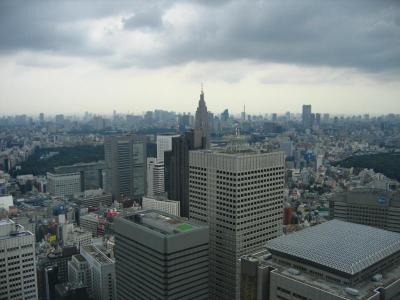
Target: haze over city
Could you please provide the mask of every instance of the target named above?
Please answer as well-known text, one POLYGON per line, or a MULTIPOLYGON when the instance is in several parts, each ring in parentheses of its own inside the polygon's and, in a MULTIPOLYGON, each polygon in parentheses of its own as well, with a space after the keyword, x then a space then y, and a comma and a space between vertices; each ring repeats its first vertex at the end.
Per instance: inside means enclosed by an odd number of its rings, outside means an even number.
POLYGON ((312 104, 314 111, 336 114, 376 114, 399 113, 400 67, 400 6, 398 1, 257 1, 177 1, 28 1, 1 1, 0 6, 0 115, 19 114, 37 115, 40 111, 49 114, 81 114, 86 111, 108 115, 113 111, 139 114, 155 108, 180 112, 192 112, 203 81, 209 110, 219 113, 228 107, 233 114, 242 111, 244 103, 249 114, 300 112, 302 103, 312 104))

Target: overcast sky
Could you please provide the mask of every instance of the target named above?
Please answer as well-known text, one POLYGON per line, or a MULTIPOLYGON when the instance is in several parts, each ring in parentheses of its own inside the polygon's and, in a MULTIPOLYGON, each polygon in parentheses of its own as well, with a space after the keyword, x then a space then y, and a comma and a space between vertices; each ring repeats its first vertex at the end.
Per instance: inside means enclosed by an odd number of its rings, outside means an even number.
POLYGON ((0 0, 0 114, 81 113, 87 111, 104 114, 115 110, 122 113, 141 113, 147 110, 160 109, 193 112, 197 105, 201 82, 203 82, 208 109, 218 114, 226 108, 235 113, 240 112, 245 104, 247 113, 300 112, 302 104, 313 104, 313 112, 347 113, 400 113, 400 1, 373 0, 291 1, 211 0, 199 1, 168 0, 162 1, 28 1, 0 0))

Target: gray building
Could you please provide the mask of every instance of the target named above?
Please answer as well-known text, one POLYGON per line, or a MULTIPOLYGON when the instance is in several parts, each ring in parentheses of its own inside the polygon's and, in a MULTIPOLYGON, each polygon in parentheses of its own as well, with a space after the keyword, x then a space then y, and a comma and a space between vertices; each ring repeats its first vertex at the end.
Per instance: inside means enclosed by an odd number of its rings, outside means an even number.
POLYGON ((72 196, 77 193, 81 191, 80 177, 80 173, 68 173, 58 174, 47 172, 48 190, 50 194, 57 196, 72 196))
POLYGON ((313 124, 312 119, 312 109, 311 105, 303 105, 302 110, 302 120, 303 126, 305 129, 309 129, 311 128, 313 124))
POLYGON ((115 266, 115 262, 104 254, 101 250, 94 246, 89 245, 81 247, 81 254, 89 264, 90 276, 90 283, 88 289, 91 295, 94 300, 116 300, 116 287, 115 266))
POLYGON ((146 168, 146 141, 145 137, 134 135, 120 135, 116 136, 106 136, 104 143, 105 151, 107 192, 111 192, 114 198, 120 200, 128 198, 140 201, 141 197, 145 194, 146 168))
POLYGON ((81 207, 91 207, 110 206, 112 203, 112 196, 110 193, 106 193, 101 189, 97 189, 99 190, 88 190, 82 193, 74 195, 74 196, 73 200, 77 202, 81 207))
POLYGON ((117 296, 119 300, 128 299, 208 299, 208 255, 209 249, 208 226, 198 225, 179 217, 155 210, 146 210, 124 217, 115 218, 115 250, 117 285, 117 296))
POLYGON ((240 257, 262 249, 267 241, 281 235, 282 231, 282 222, 284 175, 284 156, 283 152, 267 153, 259 153, 250 149, 244 150, 230 148, 230 152, 226 151, 213 151, 203 150, 190 152, 189 169, 189 179, 190 219, 202 223, 209 224, 210 236, 210 299, 239 299, 240 289, 240 257))
POLYGON ((388 192, 376 189, 353 189, 355 190, 335 194, 330 200, 329 205, 331 218, 372 226, 396 232, 400 232, 400 192, 388 192))
POLYGON ((78 254, 74 255, 73 254, 71 261, 68 262, 68 282, 70 283, 77 284, 81 284, 87 288, 88 293, 90 296, 92 292, 91 287, 91 276, 88 262, 85 259, 82 255, 78 254))
POLYGON ((206 140, 201 129, 187 131, 185 134, 172 139, 172 151, 165 151, 165 162, 164 160, 165 168, 164 176, 165 182, 165 190, 169 198, 180 202, 180 215, 184 217, 189 217, 189 150, 206 149, 206 140))
POLYGON ((23 229, 23 227, 17 225, 11 220, 0 220, 0 299, 38 299, 37 286, 36 268, 35 245, 35 239, 32 233, 23 229))
POLYGON ((97 161, 99 162, 83 163, 79 163, 71 165, 55 167, 53 172, 56 174, 75 173, 79 173, 80 179, 80 183, 81 191, 104 188, 105 162, 103 161, 97 161))
MULTIPOLYGON (((332 220, 323 224, 314 226, 295 233, 277 238, 268 242, 266 248, 272 254, 262 257, 247 257, 242 260, 242 264, 254 263, 252 271, 257 270, 257 276, 247 281, 250 285, 242 286, 243 294, 252 295, 259 295, 263 298, 249 296, 245 299, 274 299, 290 300, 294 299, 321 300, 349 300, 353 299, 374 300, 391 300, 400 299, 400 234, 368 226, 336 220, 332 220)), ((248 279, 251 272, 242 275, 248 279)), ((244 267, 243 270, 250 271, 244 267)))

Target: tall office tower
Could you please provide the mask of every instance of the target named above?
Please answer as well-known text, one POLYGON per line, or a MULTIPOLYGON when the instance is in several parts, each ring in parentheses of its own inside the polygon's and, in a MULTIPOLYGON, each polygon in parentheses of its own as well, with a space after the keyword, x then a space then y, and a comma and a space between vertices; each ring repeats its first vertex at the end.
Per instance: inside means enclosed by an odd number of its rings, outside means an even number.
POLYGON ((115 266, 115 262, 111 259, 95 246, 89 245, 87 246, 81 247, 81 255, 88 263, 91 276, 89 291, 91 291, 91 294, 94 300, 116 300, 116 287, 115 266))
POLYGON ((42 124, 44 123, 44 113, 40 113, 39 116, 39 123, 42 124))
POLYGON ((330 119, 330 115, 328 113, 324 113, 323 116, 323 121, 324 123, 328 123, 330 119))
POLYGON ((393 300, 400 299, 400 234, 362 225, 336 220, 332 220, 325 223, 307 228, 289 235, 283 236, 267 242, 266 249, 270 253, 265 255, 261 253, 242 258, 242 279, 243 277, 242 292, 247 296, 246 300, 272 299, 343 300, 363 299, 368 300, 393 300))
POLYGON ((195 118, 195 124, 194 128, 197 129, 201 129, 202 131, 203 136, 206 141, 206 145, 208 149, 209 145, 209 136, 208 113, 206 104, 204 99, 204 95, 203 88, 201 91, 199 103, 196 111, 195 118))
POLYGON ((316 113, 315 116, 315 125, 319 127, 321 124, 321 115, 320 113, 316 113))
POLYGON ((303 105, 302 118, 303 127, 306 129, 310 129, 311 128, 313 124, 312 125, 312 120, 311 105, 303 105))
POLYGON ((201 129, 197 130, 192 130, 178 137, 173 138, 172 143, 172 150, 165 153, 165 188, 169 199, 172 199, 180 202, 180 215, 183 217, 189 217, 189 150, 204 149, 206 148, 206 140, 203 135, 201 129))
POLYGON ((124 199, 125 197, 140 201, 145 192, 146 147, 146 142, 145 137, 133 135, 120 135, 116 136, 106 136, 104 143, 105 151, 107 191, 111 193, 115 199, 120 200, 124 199))
POLYGON ((208 226, 198 225, 184 219, 157 210, 146 210, 124 217, 115 218, 115 256, 116 262, 117 296, 119 300, 130 299, 208 299, 208 267, 209 261, 208 226))
POLYGON ((157 135, 157 160, 160 162, 164 162, 164 152, 169 151, 172 149, 172 140, 174 137, 178 137, 180 135, 157 135))
POLYGON ((265 153, 256 152, 249 149, 240 152, 240 148, 230 147, 230 151, 191 151, 189 157, 189 174, 190 186, 189 190, 190 208, 189 216, 191 220, 209 224, 210 236, 210 299, 239 299, 240 289, 240 265, 239 258, 244 255, 255 252, 263 247, 267 241, 281 235, 282 231, 282 222, 284 175, 284 165, 285 161, 283 152, 265 153))
POLYGON ((157 158, 156 158, 151 157, 147 158, 147 175, 146 173, 147 178, 146 189, 147 187, 146 195, 149 196, 155 196, 162 195, 165 193, 164 182, 164 162, 160 162, 157 158))
POLYGON ((367 225, 384 229, 397 232, 400 232, 400 194, 397 192, 389 192, 377 189, 365 188, 360 188, 350 191, 337 193, 329 200, 330 217, 335 219, 367 225))
POLYGON ((11 220, 0 220, 0 299, 37 299, 38 295, 37 290, 36 266, 35 247, 35 239, 32 233, 23 229, 23 227, 17 225, 11 220))

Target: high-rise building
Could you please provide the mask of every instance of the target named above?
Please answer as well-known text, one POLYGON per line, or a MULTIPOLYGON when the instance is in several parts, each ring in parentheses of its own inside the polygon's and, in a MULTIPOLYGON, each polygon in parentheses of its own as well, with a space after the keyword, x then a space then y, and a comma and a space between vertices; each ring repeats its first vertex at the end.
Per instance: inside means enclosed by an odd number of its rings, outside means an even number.
POLYGON ((115 262, 105 254, 98 248, 89 244, 88 246, 81 247, 81 256, 85 259, 89 266, 90 275, 90 279, 88 290, 94 300, 116 300, 116 287, 115 266, 115 262))
POLYGON ((303 105, 302 118, 303 127, 306 129, 311 129, 312 125, 312 118, 311 105, 303 105))
POLYGON ((157 161, 160 162, 164 162, 164 152, 172 150, 172 140, 174 137, 178 137, 180 135, 157 135, 157 161))
POLYGON ((205 143, 208 148, 210 143, 209 138, 209 129, 208 120, 209 120, 207 108, 204 98, 204 94, 203 89, 201 91, 199 103, 196 111, 195 118, 195 129, 201 130, 203 138, 207 141, 205 143))
POLYGON ((127 197, 134 200, 139 201, 145 192, 146 152, 146 141, 145 137, 133 135, 120 135, 116 136, 106 136, 104 143, 105 151, 107 191, 111 192, 115 199, 121 200, 127 197))
POLYGON ((50 193, 56 196, 71 196, 81 192, 81 183, 80 178, 81 178, 79 173, 72 173, 56 174, 47 172, 47 177, 48 187, 49 193, 50 193))
POLYGON ((240 265, 239 258, 244 255, 261 250, 267 241, 281 235, 282 229, 283 194, 284 180, 284 152, 266 153, 260 153, 249 149, 242 151, 233 147, 228 151, 191 151, 189 161, 189 179, 190 219, 202 223, 209 224, 210 236, 210 299, 239 299, 240 289, 240 265))
POLYGON ((201 129, 188 131, 183 135, 173 138, 172 143, 172 150, 165 153, 165 189, 169 198, 180 202, 180 215, 183 217, 189 217, 189 150, 204 149, 206 148, 206 140, 204 137, 201 129))
POLYGON ((348 300, 357 299, 376 300, 391 300, 400 299, 400 234, 363 225, 336 220, 332 220, 267 242, 266 249, 270 254, 262 255, 256 254, 242 259, 242 276, 243 280, 242 290, 247 296, 246 300, 267 299, 348 300), (262 298, 258 298, 259 294, 262 298))
POLYGON ((35 245, 35 239, 32 233, 23 229, 23 227, 17 225, 11 220, 0 220, 0 299, 38 299, 37 286, 36 268, 35 245))
POLYGON ((163 161, 159 162, 157 158, 150 157, 148 158, 147 159, 147 170, 146 174, 147 178, 146 187, 147 188, 146 195, 149 196, 155 196, 162 195, 165 193, 164 182, 164 163, 163 161))
POLYGON ((400 232, 400 196, 399 192, 389 192, 377 189, 360 188, 349 191, 337 193, 333 195, 329 202, 330 213, 330 217, 335 219, 367 225, 384 229, 397 232, 400 232))
POLYGON ((208 231, 207 226, 198 225, 184 219, 162 212, 154 210, 139 211, 133 215, 115 218, 115 256, 116 262, 117 296, 119 300, 134 299, 208 299, 208 266, 209 262, 208 231))

